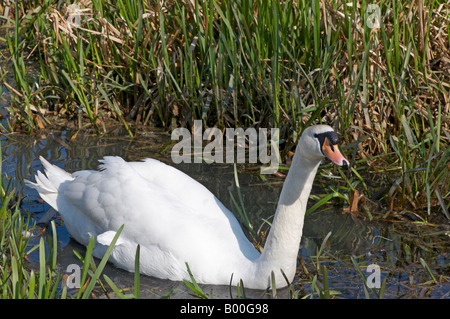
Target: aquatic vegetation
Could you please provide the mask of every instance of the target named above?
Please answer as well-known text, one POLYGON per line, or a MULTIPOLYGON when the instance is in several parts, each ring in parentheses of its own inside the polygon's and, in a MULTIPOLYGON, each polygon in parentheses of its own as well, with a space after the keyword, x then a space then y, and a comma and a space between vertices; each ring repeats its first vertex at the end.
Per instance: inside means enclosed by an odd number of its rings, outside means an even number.
MULTIPOLYGON (((327 189, 315 195, 308 213, 336 204, 355 219, 361 218, 428 223, 442 223, 450 219, 449 145, 450 141, 449 64, 448 49, 450 45, 450 4, 441 0, 369 2, 313 1, 218 1, 97 0, 77 3, 32 0, 0 5, 2 16, 0 37, 1 55, 11 66, 10 70, 0 69, 0 84, 8 91, 9 119, 3 130, 35 132, 59 125, 94 130, 99 134, 107 133, 109 119, 121 123, 129 135, 137 135, 148 127, 157 126, 166 128, 191 127, 194 120, 202 118, 205 127, 279 127, 283 161, 287 163, 302 130, 313 123, 326 123, 338 128, 342 135, 344 151, 352 163, 349 171, 335 170, 323 165, 318 181, 327 189), (379 6, 379 14, 369 9, 369 5, 379 6)), ((258 227, 249 223, 239 192, 234 203, 244 222, 255 233, 258 227)), ((273 177, 261 176, 262 181, 273 182, 273 177)), ((13 199, 15 192, 10 188, 7 194, 13 199)), ((317 275, 318 281, 326 273, 321 270, 317 275)), ((280 176, 289 166, 281 165, 280 176)), ((16 264, 20 265, 21 256, 16 256, 16 264)))

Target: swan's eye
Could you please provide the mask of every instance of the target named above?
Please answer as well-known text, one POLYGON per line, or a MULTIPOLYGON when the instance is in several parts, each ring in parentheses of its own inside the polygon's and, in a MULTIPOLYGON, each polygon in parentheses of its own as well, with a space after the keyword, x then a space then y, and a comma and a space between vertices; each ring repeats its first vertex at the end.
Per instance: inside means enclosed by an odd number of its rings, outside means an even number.
POLYGON ((333 153, 334 151, 334 145, 337 145, 339 140, 338 135, 333 131, 327 131, 329 132, 319 133, 315 134, 314 137, 318 139, 320 147, 321 152, 325 155, 324 148, 330 149, 333 153))
POLYGON ((323 133, 315 134, 315 138, 317 138, 319 142, 320 146, 320 150, 324 156, 328 157, 331 161, 337 165, 344 167, 348 166, 348 162, 342 154, 337 146, 339 139, 337 134, 333 131, 329 131, 323 133))

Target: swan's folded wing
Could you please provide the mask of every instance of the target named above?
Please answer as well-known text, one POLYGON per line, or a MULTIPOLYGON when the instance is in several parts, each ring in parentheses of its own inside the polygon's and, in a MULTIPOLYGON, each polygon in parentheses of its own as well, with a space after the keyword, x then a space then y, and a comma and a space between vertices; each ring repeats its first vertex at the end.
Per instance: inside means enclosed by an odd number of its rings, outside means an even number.
POLYGON ((239 226, 232 213, 227 210, 208 189, 187 175, 180 171, 156 160, 128 163, 117 157, 105 157, 100 171, 80 171, 72 174, 74 179, 61 185, 58 206, 66 208, 60 210, 71 211, 70 207, 76 208, 77 212, 82 214, 95 226, 97 235, 108 230, 117 230, 121 225, 125 224, 123 235, 139 237, 141 244, 143 237, 150 244, 158 243, 165 230, 170 229, 184 229, 192 227, 199 223, 205 223, 213 225, 225 225, 221 227, 239 226))

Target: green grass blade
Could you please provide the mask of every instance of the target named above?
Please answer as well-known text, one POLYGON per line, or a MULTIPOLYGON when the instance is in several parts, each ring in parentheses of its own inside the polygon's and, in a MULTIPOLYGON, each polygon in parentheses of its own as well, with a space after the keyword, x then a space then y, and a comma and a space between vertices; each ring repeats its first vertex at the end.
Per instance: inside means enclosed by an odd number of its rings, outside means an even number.
POLYGON ((187 281, 188 280, 183 280, 184 284, 190 289, 199 297, 203 299, 208 299, 208 297, 197 283, 193 275, 187 262, 186 263, 186 267, 191 280, 191 282, 187 281))
POLYGON ((35 287, 36 283, 35 281, 36 277, 34 272, 35 271, 31 270, 28 282, 28 289, 27 298, 29 299, 33 299, 35 296, 35 287))
POLYGON ((424 268, 430 276, 431 277, 433 282, 437 284, 439 282, 436 279, 436 278, 430 268, 426 262, 423 258, 420 258, 420 262, 424 268))
POLYGON ((87 299, 93 289, 95 284, 99 278, 103 270, 116 243, 123 229, 124 225, 122 225, 118 230, 100 263, 92 277, 90 282, 83 294, 82 299, 87 299))
POLYGON ((46 286, 45 285, 46 279, 45 281, 46 273, 46 266, 45 249, 44 240, 41 236, 39 243, 39 263, 40 267, 39 276, 39 281, 38 298, 41 299, 45 299, 45 290, 46 286))
POLYGON ((140 299, 140 266, 139 268, 140 260, 140 245, 137 245, 135 257, 135 261, 134 278, 134 296, 136 299, 140 299))
MULTIPOLYGON (((94 247, 95 242, 95 238, 91 237, 87 247, 86 250, 85 256, 83 260, 83 265, 81 277, 80 282, 80 286, 83 287, 85 283, 87 276, 92 256, 92 252, 94 247)), ((79 289, 77 297, 78 298, 82 297, 83 289, 79 289)), ((74 252, 77 256, 81 257, 75 252, 74 252)))
POLYGON ((117 295, 119 299, 126 299, 125 295, 123 294, 117 286, 108 276, 104 274, 103 277, 108 284, 112 289, 116 295, 117 295))

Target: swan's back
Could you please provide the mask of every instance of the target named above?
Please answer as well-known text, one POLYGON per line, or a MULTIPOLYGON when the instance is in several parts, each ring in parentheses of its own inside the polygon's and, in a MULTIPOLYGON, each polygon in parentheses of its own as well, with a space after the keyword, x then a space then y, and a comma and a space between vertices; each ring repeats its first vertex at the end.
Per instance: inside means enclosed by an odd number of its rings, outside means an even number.
POLYGON ((187 279, 185 261, 189 264, 199 282, 225 281, 230 279, 220 278, 219 272, 229 275, 244 264, 255 260, 260 255, 245 236, 238 222, 231 212, 205 187, 184 173, 157 160, 147 159, 141 162, 125 162, 121 157, 104 157, 99 171, 86 170, 69 174, 41 159, 46 169, 47 178, 38 172, 36 183, 27 184, 38 190, 42 197, 61 214, 69 233, 82 244, 87 245, 91 236, 97 238, 97 246, 94 252, 100 258, 115 233, 121 225, 125 225, 119 241, 113 252, 111 259, 118 267, 133 271, 135 247, 138 243, 141 247, 141 270, 148 275, 175 280, 187 279), (217 269, 218 264, 223 266, 217 269))

